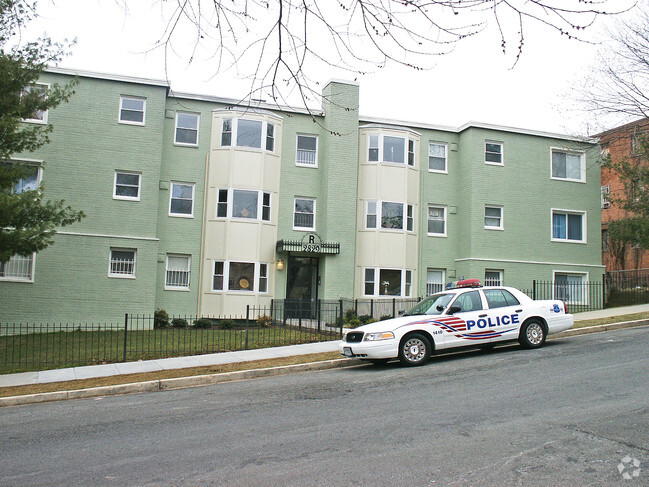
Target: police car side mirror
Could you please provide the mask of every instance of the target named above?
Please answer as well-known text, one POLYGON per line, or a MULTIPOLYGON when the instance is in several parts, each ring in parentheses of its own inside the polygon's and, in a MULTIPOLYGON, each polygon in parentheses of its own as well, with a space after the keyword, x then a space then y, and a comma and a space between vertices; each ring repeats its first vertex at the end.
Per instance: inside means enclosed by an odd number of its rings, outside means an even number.
POLYGON ((452 306, 448 309, 447 314, 451 315, 461 311, 461 307, 459 306, 452 306))

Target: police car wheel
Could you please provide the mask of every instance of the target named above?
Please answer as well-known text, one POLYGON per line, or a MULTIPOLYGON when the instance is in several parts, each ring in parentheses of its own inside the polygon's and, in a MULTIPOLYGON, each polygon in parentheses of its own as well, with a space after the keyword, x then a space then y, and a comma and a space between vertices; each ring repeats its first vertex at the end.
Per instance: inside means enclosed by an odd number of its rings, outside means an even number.
POLYGON ((531 320, 523 324, 520 331, 519 341, 522 346, 526 348, 538 348, 544 344, 546 337, 545 329, 539 321, 535 320, 531 320))
POLYGON ((420 334, 412 334, 406 336, 401 343, 399 351, 399 358, 403 364, 410 366, 416 366, 425 364, 429 360, 431 352, 431 347, 427 338, 420 334))

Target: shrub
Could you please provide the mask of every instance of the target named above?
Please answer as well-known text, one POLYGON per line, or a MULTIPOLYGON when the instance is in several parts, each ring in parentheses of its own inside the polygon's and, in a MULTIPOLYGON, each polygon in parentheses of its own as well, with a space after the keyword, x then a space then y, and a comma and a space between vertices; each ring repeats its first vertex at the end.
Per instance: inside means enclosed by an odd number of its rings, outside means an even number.
POLYGON ((235 325, 234 321, 230 319, 225 319, 227 320, 221 320, 219 325, 221 329, 231 329, 235 327, 235 325))
POLYGON ((189 325, 188 324, 187 320, 183 318, 174 318, 171 322, 171 326, 175 328, 185 328, 189 325))
POLYGON ((356 318, 356 314, 354 310, 355 309, 347 309, 344 314, 344 322, 350 322, 353 320, 352 319, 356 318))
POLYGON ((169 326, 170 322, 169 316, 165 309, 157 309, 154 314, 154 329, 165 328, 169 326))
POLYGON ((369 315, 365 314, 367 315, 362 315, 358 316, 358 318, 363 324, 367 324, 368 323, 373 319, 371 315, 369 315))
POLYGON ((273 321, 273 317, 266 315, 259 315, 256 321, 260 327, 267 327, 271 325, 273 321))
POLYGON ((200 318, 196 320, 193 323, 194 328, 203 329, 207 329, 212 328, 215 323, 214 322, 214 321, 208 318, 200 318))
POLYGON ((388 319, 392 319, 394 317, 391 315, 384 315, 380 317, 379 321, 388 320, 388 319))
POLYGON ((349 321, 350 327, 355 328, 360 326, 363 324, 360 319, 359 319, 355 317, 349 321))

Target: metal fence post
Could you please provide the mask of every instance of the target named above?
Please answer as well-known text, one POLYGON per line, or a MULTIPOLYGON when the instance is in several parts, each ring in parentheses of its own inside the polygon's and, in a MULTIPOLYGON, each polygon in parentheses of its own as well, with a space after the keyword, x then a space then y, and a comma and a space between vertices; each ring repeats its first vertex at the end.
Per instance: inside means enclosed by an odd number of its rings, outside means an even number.
POLYGON ((339 322, 340 338, 342 338, 343 332, 343 301, 341 298, 339 301, 339 309, 340 313, 339 318, 339 322))
POLYGON ((604 273, 602 276, 602 309, 606 308, 606 295, 607 297, 606 288, 606 276, 604 273))
POLYGON ((393 304, 392 310, 393 318, 396 318, 396 298, 392 298, 393 304))
POLYGON ((124 335, 124 339, 123 362, 126 362, 127 358, 127 340, 128 320, 128 313, 125 313, 125 322, 124 335))
POLYGON ((246 305, 246 323, 245 342, 245 350, 249 349, 248 348, 249 327, 249 317, 250 305, 246 305))
POLYGON ((536 300, 536 280, 533 280, 532 298, 534 300, 536 300))

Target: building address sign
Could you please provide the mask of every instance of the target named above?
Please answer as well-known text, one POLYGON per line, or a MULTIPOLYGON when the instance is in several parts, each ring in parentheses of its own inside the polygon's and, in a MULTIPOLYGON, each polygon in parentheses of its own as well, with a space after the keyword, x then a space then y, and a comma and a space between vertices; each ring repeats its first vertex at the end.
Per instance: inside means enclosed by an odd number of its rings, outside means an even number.
POLYGON ((301 240, 278 240, 276 248, 276 252, 299 252, 313 254, 340 254, 340 244, 337 242, 323 242, 320 236, 315 233, 306 233, 301 240))

